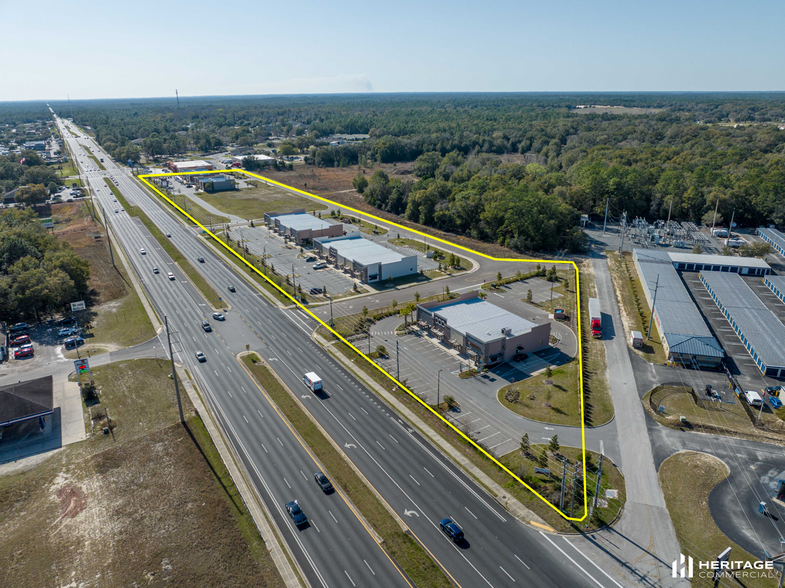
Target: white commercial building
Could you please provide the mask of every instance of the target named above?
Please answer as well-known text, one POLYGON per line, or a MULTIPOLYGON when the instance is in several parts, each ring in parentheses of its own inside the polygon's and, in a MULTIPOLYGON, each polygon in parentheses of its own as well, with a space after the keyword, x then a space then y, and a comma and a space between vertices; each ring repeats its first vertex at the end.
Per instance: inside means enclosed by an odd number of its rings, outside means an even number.
POLYGON ((374 242, 365 239, 358 235, 347 236, 314 240, 314 251, 338 266, 347 270, 362 281, 367 283, 381 281, 411 275, 417 273, 417 255, 404 256, 396 251, 384 247, 374 242))

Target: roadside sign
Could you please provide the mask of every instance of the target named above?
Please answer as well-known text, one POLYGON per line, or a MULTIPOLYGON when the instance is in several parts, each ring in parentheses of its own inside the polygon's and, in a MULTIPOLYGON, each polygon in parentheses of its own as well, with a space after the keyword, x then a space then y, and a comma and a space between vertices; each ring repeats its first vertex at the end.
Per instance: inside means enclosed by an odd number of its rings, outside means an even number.
POLYGON ((73 312, 83 310, 85 310, 86 306, 84 301, 76 301, 78 302, 73 302, 69 305, 71 305, 71 309, 73 312))
POLYGON ((88 359, 87 358, 83 359, 74 360, 75 368, 78 374, 86 373, 90 371, 88 359))

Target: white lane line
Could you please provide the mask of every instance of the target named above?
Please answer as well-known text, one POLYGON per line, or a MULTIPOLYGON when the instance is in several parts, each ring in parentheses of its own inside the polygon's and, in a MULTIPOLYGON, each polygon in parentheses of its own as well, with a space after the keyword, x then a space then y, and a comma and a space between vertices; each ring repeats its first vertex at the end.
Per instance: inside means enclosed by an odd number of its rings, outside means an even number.
POLYGON ((376 575, 374 571, 371 567, 366 560, 363 560, 366 565, 371 572, 374 576, 376 575))
POLYGON ((501 566, 499 566, 502 571, 514 582, 516 582, 514 578, 501 566))
POLYGON ((566 543, 567 543, 577 551, 588 561, 593 565, 601 572, 612 582, 620 588, 623 586, 620 584, 609 575, 594 562, 584 553, 580 550, 573 544, 563 537, 566 543))
POLYGON ((243 417, 247 424, 248 422, 249 424, 249 422, 246 416, 244 414, 243 417))
POLYGON ((320 531, 318 527, 312 519, 308 522, 311 524, 312 524, 317 531, 318 532, 320 533, 320 531))
POLYGON ((347 413, 352 419, 356 421, 357 420, 351 413, 347 413))
POLYGON ((423 467, 423 468, 432 478, 436 478, 434 476, 427 468, 423 467))
POLYGON ((269 453, 265 446, 263 445, 265 444, 261 444, 261 445, 263 448, 265 452, 265 453, 269 454, 269 453))
POLYGON ((514 553, 514 557, 529 570, 531 569, 527 564, 516 555, 514 553))
POLYGON ((475 519, 479 518, 467 508, 469 507, 464 507, 467 512, 472 515, 475 519))
POLYGON ((241 386, 242 391, 247 394, 247 391, 243 388, 245 387, 241 386))
POLYGON ((300 472, 304 479, 307 481, 308 478, 307 477, 303 472, 301 469, 300 472))
POLYGON ((420 483, 411 475, 409 475, 410 478, 419 486, 420 486, 420 483))
POLYGON ((582 567, 554 542, 546 535, 542 531, 538 532, 550 543, 589 578, 596 584, 602 588, 605 588, 599 582, 582 567))
POLYGON ((276 438, 281 446, 283 447, 283 443, 281 442, 280 438, 276 437, 276 438))
POLYGON ((352 579, 349 575, 347 571, 345 569, 345 573, 347 577, 350 581, 352 585, 352 586, 356 588, 356 584, 354 583, 352 579))
POLYGON ((257 412, 261 418, 265 418, 264 417, 261 412, 257 409, 257 412))
POLYGON ((337 525, 337 520, 336 518, 330 510, 328 510, 328 512, 335 522, 337 525))
POLYGON ((285 477, 283 479, 289 489, 291 489, 291 487, 285 477))
POLYGON ((389 435, 393 440, 395 442, 398 444, 399 443, 395 437, 393 437, 390 433, 389 435))
POLYGON ((376 439, 376 443, 384 450, 385 450, 384 446, 377 440, 376 439))
POLYGON ((362 407, 359 408, 367 415, 369 415, 369 413, 362 407))
POLYGON ((233 396, 230 391, 227 390, 228 395, 232 398, 233 398, 233 396))
POLYGON ((335 385, 342 391, 345 390, 338 384, 335 385))

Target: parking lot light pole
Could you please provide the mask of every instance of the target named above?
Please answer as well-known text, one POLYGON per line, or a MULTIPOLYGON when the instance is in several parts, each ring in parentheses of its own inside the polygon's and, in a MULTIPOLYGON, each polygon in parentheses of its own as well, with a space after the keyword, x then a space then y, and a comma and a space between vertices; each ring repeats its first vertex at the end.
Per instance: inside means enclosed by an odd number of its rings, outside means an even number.
POLYGON ((440 403, 440 372, 444 370, 440 369, 437 373, 437 410, 439 409, 440 403))
POLYGON ((658 287, 659 275, 658 273, 655 284, 655 289, 653 297, 652 306, 649 323, 648 327, 647 340, 651 340, 651 332, 653 316, 655 311, 656 300, 658 287))

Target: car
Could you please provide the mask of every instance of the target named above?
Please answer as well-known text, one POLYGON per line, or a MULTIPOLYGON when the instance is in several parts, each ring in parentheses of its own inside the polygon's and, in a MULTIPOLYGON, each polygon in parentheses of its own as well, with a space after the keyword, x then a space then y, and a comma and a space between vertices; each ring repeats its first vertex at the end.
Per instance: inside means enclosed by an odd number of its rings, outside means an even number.
POLYGON ((315 295, 322 294, 323 290, 321 287, 312 287, 309 292, 310 294, 315 295))
POLYGON ((17 349, 14 353, 14 358, 17 359, 30 356, 34 356, 34 352, 32 347, 24 347, 17 349))
POLYGON ((781 400, 778 397, 774 396, 767 396, 768 401, 771 407, 771 408, 776 409, 782 408, 783 404, 781 400))
POLYGON ((528 357, 529 356, 525 353, 517 353, 513 358, 514 361, 523 361, 527 359, 528 357))
POLYGON ((313 262, 317 260, 318 259, 314 256, 309 256, 304 260, 307 262, 313 262))
POLYGON ((117 202, 117 199, 116 198, 112 201, 117 202))
POLYGON ((9 328, 9 332, 11 333, 22 332, 27 330, 28 328, 28 324, 23 322, 21 322, 13 325, 9 328))
POLYGON ((290 515, 295 523, 298 527, 308 522, 308 520, 306 516, 300 507, 297 499, 287 503, 285 505, 287 511, 290 515))
POLYGON ((229 286, 228 289, 231 292, 236 292, 236 290, 234 286, 229 286))
POLYGON ((464 533, 460 527, 454 522, 450 518, 446 518, 440 521, 440 526, 443 532, 455 542, 459 542, 464 539, 464 533))
POLYGON ((206 263, 205 262, 204 258, 200 257, 196 259, 198 260, 198 262, 202 263, 206 263))
POLYGON ((554 310, 554 319, 559 320, 563 320, 567 317, 565 310, 563 309, 558 309, 558 308, 554 310))
POLYGON ((327 264, 323 262, 318 262, 320 263, 316 263, 313 267, 313 269, 317 270, 326 268, 327 266, 327 264))
POLYGON ((321 472, 314 473, 314 478, 316 482, 326 494, 334 491, 334 488, 326 476, 321 472))
POLYGON ((121 208, 120 211, 123 212, 124 212, 124 208, 121 208))
POLYGON ((171 238, 171 234, 169 233, 168 233, 165 235, 169 238, 171 238))
POLYGON ((175 279, 175 277, 173 273, 172 272, 168 272, 168 279, 174 281, 175 279))
POLYGON ((146 255, 146 251, 143 247, 142 249, 141 247, 140 252, 142 255, 146 255))
POLYGON ((748 404, 753 407, 757 407, 762 406, 763 402, 761 397, 757 391, 750 390, 744 392, 744 397, 748 404))
POLYGON ((114 212, 116 213, 119 213, 119 210, 117 209, 116 208, 114 212))
POLYGON ((30 343, 30 337, 26 334, 22 334, 24 335, 19 335, 15 337, 11 340, 11 346, 21 346, 30 343))
POLYGON ((778 385, 776 386, 770 386, 763 389, 764 394, 768 396, 775 396, 779 397, 781 392, 785 389, 783 386, 778 385))
POLYGON ((159 274, 159 269, 156 267, 154 267, 153 270, 152 270, 154 274, 159 274))
POLYGON ((201 362, 206 362, 206 358, 203 352, 199 351, 196 351, 195 355, 198 361, 201 362))
POLYGON ((212 314, 213 318, 220 321, 224 321, 225 319, 224 315, 221 313, 217 312, 212 314))
POLYGON ((209 322, 205 320, 203 320, 202 323, 202 327, 205 332, 211 332, 212 330, 211 326, 209 322))
POLYGON ((65 327, 67 328, 62 328, 58 330, 58 336, 61 337, 69 336, 77 334, 79 330, 75 327, 65 327))
POLYGON ((84 339, 81 337, 73 337, 66 339, 64 342, 65 347, 75 347, 80 346, 84 343, 84 339))

